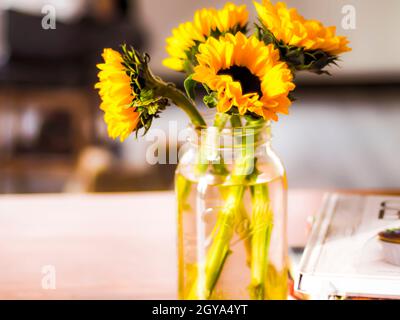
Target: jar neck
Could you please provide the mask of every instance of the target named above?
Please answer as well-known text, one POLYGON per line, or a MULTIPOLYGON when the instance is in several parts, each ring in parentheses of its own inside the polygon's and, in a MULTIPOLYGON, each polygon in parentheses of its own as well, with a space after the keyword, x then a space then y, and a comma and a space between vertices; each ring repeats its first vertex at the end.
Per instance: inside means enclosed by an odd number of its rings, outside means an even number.
POLYGON ((202 127, 191 127, 192 133, 189 138, 189 142, 194 145, 199 147, 216 150, 227 149, 233 149, 256 148, 261 145, 270 145, 271 139, 271 129, 270 122, 260 121, 261 122, 254 123, 247 126, 237 127, 231 127, 220 129, 214 126, 202 127))

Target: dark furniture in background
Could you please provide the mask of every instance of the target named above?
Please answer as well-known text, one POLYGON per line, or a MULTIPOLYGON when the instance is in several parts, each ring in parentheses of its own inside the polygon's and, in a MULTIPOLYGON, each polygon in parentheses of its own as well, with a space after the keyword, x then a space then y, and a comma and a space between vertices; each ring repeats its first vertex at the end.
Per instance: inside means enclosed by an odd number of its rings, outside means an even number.
POLYGON ((12 11, 6 12, 8 46, 11 53, 6 64, 0 67, 0 118, 7 119, 8 128, 0 126, 0 192, 48 192, 61 191, 66 179, 74 168, 77 157, 85 147, 96 142, 100 138, 96 137, 95 121, 98 117, 98 98, 93 88, 97 73, 96 64, 100 62, 100 55, 104 47, 118 47, 120 43, 130 43, 139 48, 143 45, 142 31, 127 6, 128 1, 118 1, 118 14, 113 19, 105 21, 95 17, 90 11, 78 21, 68 24, 57 21, 55 29, 42 29, 42 16, 34 16, 12 11), (36 126, 27 137, 25 120, 27 112, 36 114, 36 126))

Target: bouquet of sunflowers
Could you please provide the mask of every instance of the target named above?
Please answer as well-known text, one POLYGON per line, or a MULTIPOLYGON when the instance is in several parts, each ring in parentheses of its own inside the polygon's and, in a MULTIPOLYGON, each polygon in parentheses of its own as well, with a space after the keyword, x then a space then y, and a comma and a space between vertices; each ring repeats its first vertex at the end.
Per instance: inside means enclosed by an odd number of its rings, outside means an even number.
MULTIPOLYGON (((200 132, 201 142, 194 153, 194 161, 185 162, 193 174, 188 174, 178 166, 176 188, 178 214, 179 294, 182 299, 240 298, 263 299, 284 298, 286 293, 284 220, 279 224, 283 227, 277 231, 277 211, 285 211, 284 195, 279 196, 279 201, 274 200, 276 192, 269 178, 263 180, 276 158, 267 145, 261 143, 269 133, 268 122, 278 120, 278 114, 288 114, 293 98, 295 76, 298 72, 305 71, 321 74, 328 74, 326 67, 337 62, 339 54, 350 50, 347 38, 336 35, 335 27, 326 27, 318 21, 305 19, 294 9, 289 9, 283 2, 273 4, 268 0, 254 3, 259 19, 250 29, 247 6, 228 3, 221 9, 209 8, 196 11, 192 21, 180 24, 167 40, 168 58, 163 61, 166 67, 185 74, 184 91, 154 75, 149 68, 149 56, 125 45, 118 51, 104 49, 104 63, 99 64, 99 81, 96 85, 102 100, 101 106, 110 137, 124 140, 132 133, 146 132, 151 129, 152 121, 168 108, 179 107, 187 114, 194 131, 200 132), (227 131, 230 135, 238 153, 230 163, 224 155, 221 138, 227 131), (245 257, 244 269, 230 277, 228 267, 240 260, 234 253, 238 242, 242 243, 239 250, 245 257), (198 101, 215 111, 212 122, 206 121, 197 106, 198 101), (281 267, 273 266, 273 247, 281 247, 281 267), (232 285, 236 278, 243 290, 234 297, 227 292, 236 290, 232 285), (204 226, 206 218, 203 214, 211 208, 214 213, 209 226, 204 226), (194 230, 195 245, 188 245, 187 228, 194 230), (282 233, 281 245, 274 244, 274 233, 282 233)), ((282 193, 286 188, 286 176, 277 163, 280 178, 282 193)))

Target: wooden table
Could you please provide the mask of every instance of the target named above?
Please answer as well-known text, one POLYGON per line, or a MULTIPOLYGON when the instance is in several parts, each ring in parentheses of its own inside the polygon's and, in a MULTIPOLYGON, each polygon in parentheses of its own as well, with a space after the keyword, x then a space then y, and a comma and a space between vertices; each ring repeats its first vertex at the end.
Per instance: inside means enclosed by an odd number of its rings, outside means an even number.
MULTIPOLYGON (((151 193, 75 195, 10 195, 0 196, 0 299, 176 299, 175 213, 173 193, 169 192, 151 193)), ((305 246, 307 217, 316 213, 323 196, 323 191, 289 191, 289 245, 294 246, 305 246)))

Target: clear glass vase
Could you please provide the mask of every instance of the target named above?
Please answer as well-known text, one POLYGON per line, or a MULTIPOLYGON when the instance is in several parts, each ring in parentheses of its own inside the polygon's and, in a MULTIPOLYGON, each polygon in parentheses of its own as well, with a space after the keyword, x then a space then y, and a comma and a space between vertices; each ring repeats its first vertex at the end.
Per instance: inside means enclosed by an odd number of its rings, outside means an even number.
POLYGON ((191 129, 191 135, 181 152, 175 180, 178 217, 178 263, 179 267, 178 286, 180 299, 198 299, 237 300, 241 299, 272 300, 287 298, 287 277, 288 271, 286 223, 287 182, 284 168, 280 160, 271 147, 270 125, 264 122, 245 127, 221 129, 214 127, 191 129))

